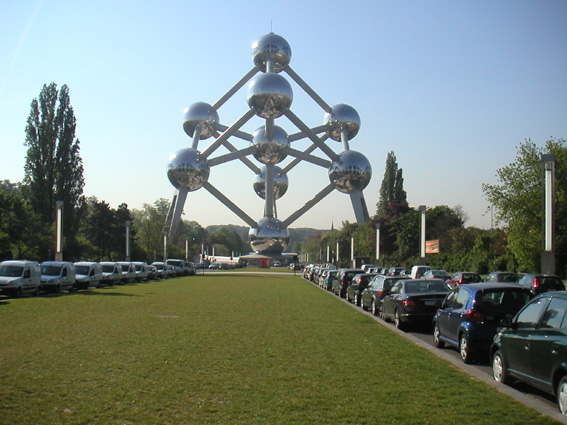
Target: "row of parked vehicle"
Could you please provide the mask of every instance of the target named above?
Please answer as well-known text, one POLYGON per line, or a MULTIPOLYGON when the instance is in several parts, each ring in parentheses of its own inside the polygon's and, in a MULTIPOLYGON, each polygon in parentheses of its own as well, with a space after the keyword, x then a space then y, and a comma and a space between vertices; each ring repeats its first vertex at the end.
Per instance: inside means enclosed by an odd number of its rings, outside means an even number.
POLYGON ((42 291, 51 292, 70 291, 95 287, 122 284, 195 274, 195 266, 190 262, 178 259, 169 259, 164 262, 155 262, 151 264, 144 262, 110 261, 98 262, 84 261, 75 263, 62 261, 46 261, 40 264, 38 262, 23 260, 8 260, 0 263, 0 294, 18 297, 26 294, 37 295, 42 291))
POLYGON ((435 277, 437 270, 413 270, 409 273, 395 274, 390 271, 369 272, 362 269, 336 269, 328 264, 306 266, 303 277, 388 322, 392 322, 400 331, 419 325, 431 327, 433 343, 438 349, 447 346, 455 347, 464 363, 488 360, 492 365, 494 379, 503 383, 520 380, 556 396, 561 413, 567 416, 567 294, 564 284, 558 276, 541 274, 519 274, 504 272, 489 273, 483 280, 479 274, 468 272, 457 272, 445 279, 435 277))

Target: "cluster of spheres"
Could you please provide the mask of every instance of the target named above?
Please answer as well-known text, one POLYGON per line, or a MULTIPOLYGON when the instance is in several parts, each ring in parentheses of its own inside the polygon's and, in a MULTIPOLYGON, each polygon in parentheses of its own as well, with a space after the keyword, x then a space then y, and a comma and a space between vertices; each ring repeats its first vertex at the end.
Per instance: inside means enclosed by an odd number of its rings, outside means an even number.
POLYGON ((183 122, 184 131, 193 141, 192 146, 178 151, 170 157, 167 174, 171 183, 176 189, 168 226, 173 236, 187 192, 195 191, 203 187, 249 224, 251 228, 249 233, 251 246, 256 253, 270 255, 281 254, 289 242, 288 225, 309 209, 304 206, 285 220, 279 220, 274 212, 275 202, 288 191, 288 171, 301 160, 306 159, 314 164, 327 168, 330 184, 314 198, 309 207, 315 204, 334 189, 351 196, 357 221, 366 221, 368 217, 362 191, 370 182, 372 171, 369 161, 361 153, 350 150, 349 141, 356 136, 360 128, 360 117, 353 107, 341 103, 330 108, 290 67, 291 49, 285 38, 270 32, 252 44, 252 57, 255 68, 247 74, 248 80, 238 84, 213 105, 202 102, 195 103, 185 110, 183 122), (226 163, 228 157, 210 158, 211 154, 221 146, 229 148, 231 159, 240 159, 254 172, 253 189, 258 196, 265 200, 264 216, 256 222, 209 183, 210 167, 226 163), (324 109, 323 125, 310 128, 291 112, 293 97, 293 88, 281 72, 286 73, 324 109), (240 89, 248 81, 246 98, 249 110, 238 122, 229 127, 220 124, 218 110, 226 100, 240 89), (282 127, 274 124, 274 120, 286 116, 299 130, 291 138, 282 127), (264 119, 264 123, 250 134, 239 129, 254 116, 264 119), (292 149, 291 142, 307 138, 313 142, 312 148, 302 152, 292 149), (236 137, 249 142, 245 148, 238 150, 228 142, 229 137, 236 137), (324 143, 327 138, 342 144, 342 152, 336 153, 324 143), (203 151, 198 150, 199 142, 211 138, 216 139, 203 151), (294 157, 294 165, 278 166, 290 156, 294 157), (312 154, 318 147, 329 159, 317 157, 312 154), (251 155, 261 166, 255 166, 247 157, 251 155))

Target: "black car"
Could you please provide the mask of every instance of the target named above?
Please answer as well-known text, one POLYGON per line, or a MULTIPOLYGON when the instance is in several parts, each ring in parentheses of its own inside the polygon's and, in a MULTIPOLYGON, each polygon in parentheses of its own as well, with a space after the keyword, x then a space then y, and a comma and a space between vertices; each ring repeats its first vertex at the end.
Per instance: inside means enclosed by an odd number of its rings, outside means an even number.
POLYGON ((565 286, 559 277, 555 275, 543 274, 524 274, 518 282, 520 285, 528 289, 532 294, 537 295, 544 292, 551 291, 558 291, 565 290, 565 286))
POLYGON ((501 320, 506 318, 510 319, 532 298, 529 291, 516 284, 496 283, 472 283, 458 286, 449 293, 433 319, 433 335, 434 345, 438 348, 443 348, 445 344, 458 348, 462 359, 464 363, 471 363, 481 351, 487 354, 501 320))
POLYGON ((333 278, 332 291, 341 298, 345 298, 347 288, 350 284, 353 278, 356 274, 365 273, 362 269, 355 268, 351 269, 339 269, 337 275, 333 278))
POLYGON ((512 283, 516 283, 520 278, 520 274, 511 272, 495 271, 490 273, 485 277, 484 282, 495 282, 512 283))
POLYGON ((360 274, 356 274, 353 278, 350 285, 347 288, 346 294, 346 298, 348 302, 354 302, 355 305, 360 306, 360 299, 362 291, 367 287, 370 281, 377 273, 362 273, 360 274))
POLYGON ((399 280, 392 288, 389 293, 383 300, 381 315, 386 321, 393 320, 398 329, 404 330, 408 324, 430 323, 449 291, 448 287, 443 280, 405 279, 407 280, 399 280))
POLYGON ((519 380, 556 396, 561 413, 567 416, 567 291, 547 292, 539 295, 517 313, 513 320, 502 320, 502 329, 496 334, 491 349, 493 376, 495 380, 506 384, 514 380, 519 380))
POLYGON ((410 279, 410 276, 394 276, 376 275, 369 283, 367 287, 362 291, 361 300, 361 308, 366 311, 370 308, 373 314, 374 315, 378 315, 381 309, 383 298, 387 295, 394 284, 403 279, 410 279))

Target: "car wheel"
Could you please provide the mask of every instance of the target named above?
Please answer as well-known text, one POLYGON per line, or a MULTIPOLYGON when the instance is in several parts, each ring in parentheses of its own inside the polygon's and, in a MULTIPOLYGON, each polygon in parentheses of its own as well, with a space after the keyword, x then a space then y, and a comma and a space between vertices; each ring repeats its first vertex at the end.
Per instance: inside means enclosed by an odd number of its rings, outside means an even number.
POLYGON ((510 382, 510 378, 508 374, 507 367, 503 358, 502 353, 499 349, 495 353, 492 358, 492 365, 493 377, 496 381, 504 384, 508 384, 510 382))
POLYGON ((472 361, 472 356, 470 344, 465 334, 462 334, 459 339, 459 349, 460 355, 462 359, 465 364, 470 364, 472 361))
POLYGON ((23 294, 23 290, 20 286, 19 288, 17 288, 14 294, 14 297, 17 298, 21 298, 23 294))
POLYGON ((437 323, 434 324, 433 335, 433 340, 435 347, 440 348, 444 348, 445 344, 445 342, 441 341, 440 338, 440 331, 439 327, 437 323))
POLYGON ((558 404, 561 414, 567 416, 567 376, 564 376, 559 383, 557 389, 557 396, 558 404))
POLYGON ((375 300, 373 298, 371 306, 372 315, 377 316, 379 312, 377 308, 375 300))
POLYGON ((354 303, 356 306, 360 306, 360 301, 358 295, 355 295, 354 299, 354 303))
POLYGON ((363 311, 368 311, 368 307, 366 307, 364 303, 364 299, 361 298, 360 304, 363 311))
POLYGON ((398 310, 396 310, 394 314, 394 321, 396 328, 403 331, 404 329, 405 331, 405 324, 402 322, 401 317, 401 316, 398 310))

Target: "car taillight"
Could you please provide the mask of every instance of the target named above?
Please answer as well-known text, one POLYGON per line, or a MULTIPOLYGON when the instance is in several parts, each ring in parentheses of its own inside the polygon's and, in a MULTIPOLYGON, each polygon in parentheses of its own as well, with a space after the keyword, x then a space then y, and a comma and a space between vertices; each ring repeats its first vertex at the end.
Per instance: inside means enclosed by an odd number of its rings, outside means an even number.
POLYGON ((485 320, 484 316, 479 312, 473 308, 474 309, 471 309, 465 314, 468 319, 472 321, 478 322, 483 321, 485 320))
POLYGON ((535 289, 538 288, 539 284, 537 276, 536 278, 534 278, 533 288, 535 289))
POLYGON ((379 297, 383 297, 384 292, 383 290, 379 290, 378 293, 379 297))
POLYGON ((412 300, 403 300, 402 303, 405 309, 416 309, 417 307, 414 301, 412 300))

